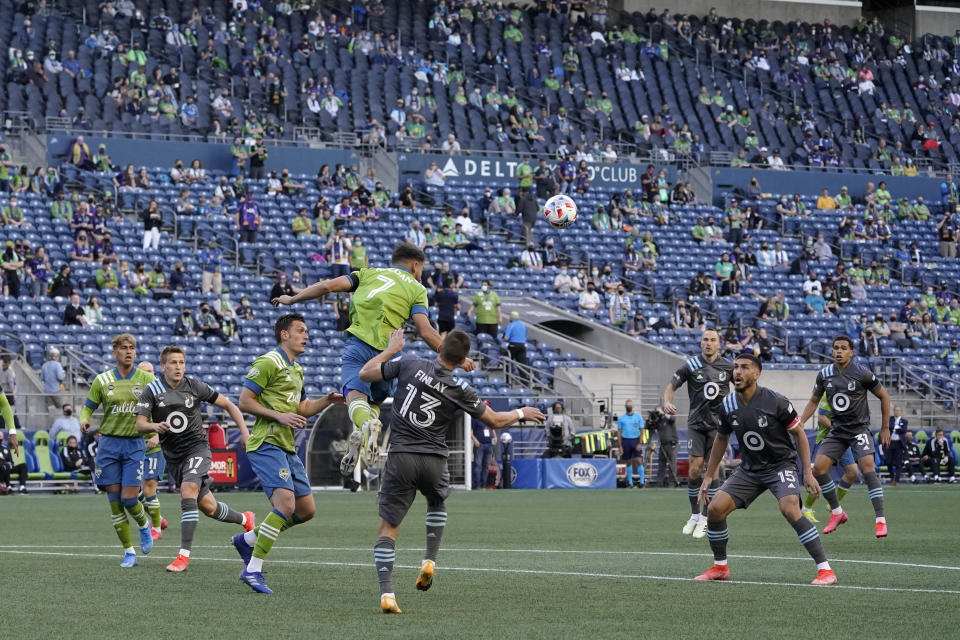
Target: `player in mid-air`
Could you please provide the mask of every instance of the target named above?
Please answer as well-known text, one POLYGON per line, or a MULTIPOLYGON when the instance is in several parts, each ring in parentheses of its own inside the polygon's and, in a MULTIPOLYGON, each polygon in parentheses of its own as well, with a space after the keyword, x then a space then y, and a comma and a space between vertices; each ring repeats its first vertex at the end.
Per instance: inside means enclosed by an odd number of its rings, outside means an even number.
POLYGON ((116 367, 98 375, 92 384, 79 418, 84 434, 91 430, 91 419, 95 410, 102 404, 103 413, 95 465, 94 480, 107 494, 114 528, 124 549, 124 557, 121 567, 127 568, 137 566, 138 560, 132 543, 127 513, 134 519, 139 529, 141 551, 145 554, 150 552, 153 543, 150 524, 146 511, 138 498, 141 487, 144 459, 145 443, 141 434, 137 432, 135 410, 139 397, 148 384, 154 380, 153 375, 135 368, 136 352, 136 339, 131 334, 123 333, 113 338, 111 345, 116 367))
POLYGON ((181 546, 176 558, 166 569, 170 572, 183 572, 188 568, 194 534, 199 521, 199 512, 217 520, 242 525, 247 532, 254 528, 255 518, 253 512, 239 513, 216 499, 211 491, 211 481, 208 475, 212 456, 206 434, 203 427, 202 402, 211 403, 227 412, 240 430, 242 443, 246 444, 249 433, 239 409, 226 397, 218 393, 200 380, 185 376, 186 363, 183 349, 170 344, 163 349, 160 356, 162 375, 149 384, 140 396, 136 409, 137 418, 136 427, 140 433, 158 436, 164 457, 180 490, 181 504, 181 546))
POLYGON ((262 564, 281 531, 311 519, 316 512, 310 484, 303 464, 296 452, 294 430, 304 428, 308 418, 322 411, 332 403, 343 404, 343 397, 332 392, 318 399, 305 399, 303 367, 295 361, 305 351, 308 340, 308 330, 305 319, 300 314, 290 313, 282 316, 275 322, 274 333, 277 347, 255 359, 244 380, 238 406, 241 410, 256 416, 252 434, 246 444, 247 457, 273 508, 256 529, 233 537, 233 543, 245 564, 238 578, 257 592, 267 594, 273 593, 263 581, 262 564))
POLYGON ((832 354, 834 362, 818 372, 812 395, 801 416, 804 423, 817 410, 821 396, 825 393, 832 412, 830 432, 819 445, 814 464, 814 473, 820 485, 821 491, 831 507, 831 517, 823 531, 827 535, 849 519, 839 503, 836 486, 829 474, 830 467, 840 461, 845 451, 849 448, 861 471, 875 512, 875 536, 881 538, 887 535, 883 491, 874 463, 875 444, 870 428, 870 416, 867 393, 873 393, 881 402, 881 428, 878 437, 885 448, 890 442, 889 418, 891 405, 889 396, 872 371, 854 360, 854 342, 847 335, 840 335, 833 339, 832 354))
POLYGON ((443 339, 437 359, 430 360, 414 357, 394 358, 404 347, 403 330, 399 329, 390 334, 386 350, 367 362, 359 372, 359 377, 369 383, 398 380, 397 393, 393 402, 389 449, 378 497, 380 523, 374 549, 375 563, 381 592, 380 603, 382 613, 400 613, 392 583, 398 529, 419 490, 427 500, 426 529, 426 550, 416 582, 416 588, 425 591, 430 588, 435 574, 435 564, 447 518, 445 500, 450 492, 447 464, 448 450, 446 436, 450 423, 460 409, 492 428, 502 428, 522 420, 542 421, 546 418, 538 409, 530 407, 504 412, 495 412, 481 400, 469 385, 453 375, 455 369, 464 365, 471 346, 469 335, 460 330, 451 330, 443 339))
MULTIPOLYGON (((675 391, 687 383, 690 405, 687 423, 689 468, 688 481, 688 498, 691 510, 691 515, 681 531, 685 535, 693 534, 694 538, 703 538, 706 534, 707 526, 706 505, 702 510, 698 500, 698 482, 702 474, 705 459, 709 459, 718 423, 718 415, 722 399, 729 394, 733 367, 730 361, 719 356, 720 348, 720 337, 717 331, 709 329, 702 333, 700 344, 702 354, 687 359, 675 373, 665 391, 663 401, 664 412, 668 415, 675 415, 678 410, 673 402, 675 391)), ((716 480, 710 490, 711 497, 720 485, 716 480)))
MULTIPOLYGON (((144 434, 146 448, 142 481, 142 488, 139 498, 143 504, 151 521, 151 534, 155 541, 162 537, 162 532, 167 526, 166 520, 162 516, 160 503, 157 494, 157 486, 165 471, 165 461, 157 434, 153 431, 144 434)), ((148 361, 142 361, 137 365, 137 369, 155 376, 154 366, 148 361)))
MULTIPOLYGON (((842 502, 852 485, 858 478, 859 472, 851 451, 848 447, 844 452, 837 464, 842 470, 841 480, 837 483, 837 493, 838 501, 842 502)), ((821 398, 817 414, 818 430, 815 443, 817 448, 829 432, 832 423, 831 418, 832 411, 825 394, 821 398)), ((809 493, 804 497, 803 510, 804 515, 814 523, 818 523, 813 507, 818 497, 813 494, 809 493)))
MULTIPOLYGON (((341 383, 353 429, 348 439, 349 447, 341 462, 341 474, 351 476, 361 454, 367 464, 374 463, 378 450, 381 427, 379 404, 394 393, 392 383, 387 381, 370 384, 360 379, 359 372, 363 365, 386 349, 391 332, 402 327, 407 319, 412 319, 421 337, 436 351, 440 349, 441 338, 428 319, 428 303, 426 290, 420 281, 426 257, 422 250, 406 241, 394 246, 390 268, 363 268, 347 275, 315 283, 294 296, 280 296, 271 301, 276 304, 290 305, 322 297, 330 293, 351 292, 349 336, 342 352, 341 383)), ((467 371, 472 370, 475 364, 468 358, 462 367, 467 371)))
POLYGON ((729 536, 726 519, 736 508, 746 509, 759 496, 769 490, 777 499, 781 513, 793 527, 799 539, 816 563, 818 574, 812 585, 835 585, 837 579, 829 564, 817 529, 801 512, 799 499, 802 485, 811 493, 816 495, 820 490, 810 467, 810 449, 802 424, 791 403, 782 395, 757 384, 763 368, 760 359, 750 353, 736 356, 733 373, 735 392, 723 399, 717 435, 698 495, 699 500, 708 502, 708 539, 714 555, 714 566, 694 579, 702 581, 729 579, 726 548, 729 536), (713 497, 709 498, 710 483, 716 476, 730 437, 735 432, 739 441, 742 464, 723 484, 713 497), (797 464, 797 454, 801 460, 799 470, 797 464))

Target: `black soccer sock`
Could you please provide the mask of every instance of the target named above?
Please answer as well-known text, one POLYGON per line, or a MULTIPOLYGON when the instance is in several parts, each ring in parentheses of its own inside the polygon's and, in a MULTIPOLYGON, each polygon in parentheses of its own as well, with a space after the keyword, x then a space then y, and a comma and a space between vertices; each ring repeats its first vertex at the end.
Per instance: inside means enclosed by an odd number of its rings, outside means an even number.
MULTIPOLYGON (((722 484, 718 478, 712 481, 708 490, 708 497, 711 501, 722 484)), ((700 512, 702 516, 706 516, 708 508, 708 503, 704 503, 700 512)))
POLYGON ((863 474, 864 481, 868 488, 868 494, 872 503, 877 518, 885 517, 884 504, 884 497, 880 479, 877 473, 875 471, 863 474))
POLYGON ((839 508, 840 505, 836 489, 836 485, 828 473, 816 477, 820 487, 822 495, 828 502, 832 510, 833 509, 839 508))
POLYGON ((436 561, 443 533, 447 518, 447 514, 443 505, 438 506, 430 506, 426 516, 426 550, 424 559, 429 560, 436 561))
POLYGON ((688 498, 690 502, 691 512, 694 516, 700 514, 700 505, 698 504, 699 484, 699 478, 692 478, 688 478, 688 498))
POLYGON ((243 514, 231 508, 226 504, 222 502, 217 502, 217 508, 213 517, 218 520, 225 522, 239 524, 243 524, 244 520, 243 514))
POLYGON ((827 561, 825 551, 817 529, 804 515, 796 521, 791 523, 797 534, 799 539, 818 566, 827 561))
POLYGON ((199 519, 198 501, 195 499, 181 499, 181 552, 186 551, 185 555, 189 556, 195 532, 199 519))
POLYGON ((710 547, 714 554, 715 564, 726 564, 727 557, 726 550, 729 534, 727 526, 726 519, 716 521, 708 520, 707 527, 707 534, 710 547))
POLYGON ((395 560, 395 540, 386 536, 381 536, 376 539, 374 549, 375 563, 381 594, 388 593, 393 593, 392 580, 392 572, 395 560))

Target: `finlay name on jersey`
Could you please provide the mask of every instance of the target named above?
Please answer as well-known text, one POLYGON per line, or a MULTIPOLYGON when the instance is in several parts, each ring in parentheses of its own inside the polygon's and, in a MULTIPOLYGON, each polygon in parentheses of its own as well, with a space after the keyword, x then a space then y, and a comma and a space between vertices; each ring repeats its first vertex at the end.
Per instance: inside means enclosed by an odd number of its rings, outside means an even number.
POLYGON ((434 382, 432 376, 427 374, 422 370, 418 370, 415 375, 415 378, 423 383, 439 392, 443 393, 448 386, 439 382, 434 382))

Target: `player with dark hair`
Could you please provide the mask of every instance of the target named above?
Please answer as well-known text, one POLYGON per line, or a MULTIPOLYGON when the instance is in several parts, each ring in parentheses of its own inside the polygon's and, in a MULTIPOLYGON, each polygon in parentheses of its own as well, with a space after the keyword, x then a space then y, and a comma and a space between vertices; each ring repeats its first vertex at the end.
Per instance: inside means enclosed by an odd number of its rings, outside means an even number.
MULTIPOLYGON (((155 541, 162 538, 162 532, 167 526, 166 520, 162 517, 161 506, 157 494, 157 486, 165 471, 165 459, 162 451, 157 433, 153 432, 143 433, 145 444, 144 470, 142 478, 142 488, 138 497, 146 510, 151 523, 151 535, 155 541)), ((142 361, 137 364, 137 369, 155 376, 155 369, 150 361, 142 361)))
MULTIPOLYGON (((675 391, 687 382, 690 405, 687 423, 689 468, 688 481, 688 497, 691 515, 681 531, 685 535, 693 534, 693 538, 703 538, 706 534, 707 526, 706 505, 702 510, 698 500, 698 481, 702 475, 705 459, 709 459, 718 423, 718 414, 723 398, 728 395, 733 366, 729 360, 720 357, 720 335, 716 330, 704 330, 700 340, 701 354, 687 359, 675 373, 665 390, 663 400, 664 413, 671 417, 679 411, 673 402, 675 391)), ((711 496, 715 493, 720 484, 716 480, 710 490, 711 496)))
POLYGON ((308 418, 322 411, 331 403, 343 404, 343 397, 333 392, 313 400, 305 399, 303 367, 295 360, 305 352, 308 341, 308 329, 304 317, 294 312, 282 316, 275 322, 274 335, 278 347, 255 359, 244 380, 239 401, 239 409, 256 416, 252 433, 245 447, 249 463, 259 479, 273 508, 256 529, 234 536, 233 543, 245 564, 238 578, 258 593, 272 593, 263 580, 262 564, 281 531, 310 520, 316 512, 310 484, 303 464, 296 452, 294 430, 305 428, 308 418))
POLYGON ((881 402, 881 427, 879 435, 883 446, 888 446, 890 441, 889 421, 890 409, 890 398, 874 373, 854 360, 855 347, 852 339, 845 335, 840 335, 833 339, 832 352, 834 363, 821 370, 817 375, 812 395, 800 418, 804 424, 818 408, 821 396, 825 393, 832 412, 830 433, 820 443, 814 463, 814 472, 822 493, 831 507, 831 518, 823 531, 827 535, 849 519, 839 503, 836 486, 829 474, 830 467, 840 461, 845 451, 850 448, 863 476, 875 513, 875 536, 879 538, 887 535, 882 485, 874 465, 875 444, 870 428, 870 417, 867 392, 873 393, 881 402))
POLYGON ((216 499, 211 491, 211 481, 208 474, 213 459, 203 424, 202 403, 211 403, 227 412, 240 430, 241 443, 245 445, 250 436, 240 410, 226 397, 220 394, 200 380, 185 376, 186 363, 184 349, 170 344, 161 350, 160 359, 163 374, 148 385, 141 395, 136 408, 138 433, 157 435, 166 461, 176 484, 180 487, 181 507, 181 546, 176 558, 166 569, 170 572, 183 572, 188 568, 194 534, 199 521, 200 510, 210 518, 241 525, 248 531, 254 529, 255 517, 253 512, 239 513, 216 499))
POLYGON ((124 557, 121 567, 128 568, 137 566, 138 562, 132 543, 127 513, 133 517, 139 528, 141 552, 148 554, 152 548, 153 542, 148 515, 138 497, 141 487, 146 442, 136 428, 135 408, 142 391, 155 379, 153 375, 135 368, 137 342, 135 337, 127 332, 114 337, 111 344, 116 367, 100 374, 94 379, 79 417, 83 433, 87 433, 92 429, 90 421, 95 410, 102 404, 104 408, 94 472, 94 482, 106 492, 110 508, 113 525, 124 549, 124 557))
MULTIPOLYGON (((847 448, 836 465, 842 470, 841 480, 837 484, 837 493, 838 501, 842 502, 852 485, 858 478, 859 472, 851 450, 847 448)), ((832 413, 829 402, 824 394, 819 402, 817 419, 818 431, 816 438, 814 453, 816 453, 818 447, 825 437, 829 434, 832 423, 831 418, 832 413)), ((817 499, 816 495, 808 493, 804 498, 803 511, 804 515, 813 522, 817 523, 813 506, 817 499)))
MULTIPOLYGON (((322 297, 329 293, 351 292, 349 336, 342 352, 341 376, 342 390, 348 404, 348 412, 354 427, 348 439, 349 447, 341 462, 341 474, 351 476, 361 455, 367 464, 374 463, 377 454, 381 427, 379 404, 393 394, 393 382, 381 381, 373 384, 363 381, 359 376, 360 368, 387 347, 391 332, 402 327, 407 319, 412 319, 421 336, 432 349, 439 350, 442 338, 429 322, 427 292, 420 280, 426 257, 422 250, 406 241, 396 244, 392 255, 390 268, 363 268, 347 275, 315 283, 294 296, 280 296, 272 300, 273 304, 289 305, 322 297)), ((468 371, 473 369, 473 362, 468 357, 463 366, 468 371)))
POLYGON ((776 497, 781 512, 797 533, 799 539, 816 563, 818 574, 811 584, 818 585, 836 584, 837 579, 829 564, 817 529, 801 512, 799 495, 803 485, 813 495, 819 494, 819 487, 810 468, 810 448, 801 421, 791 403, 782 395, 757 384, 762 370, 762 362, 750 352, 735 357, 733 375, 735 391, 722 401, 718 430, 706 473, 699 490, 698 499, 708 503, 708 538, 714 557, 714 566, 694 580, 725 580, 730 577, 726 550, 729 535, 725 518, 735 510, 748 508, 755 499, 768 490, 776 497), (711 482, 716 476, 732 432, 738 435, 742 464, 723 484, 713 497, 709 497, 711 482), (796 465, 799 452, 800 468, 796 465))
POLYGON ((436 560, 447 518, 445 500, 450 492, 447 464, 448 449, 446 435, 451 422, 461 410, 494 429, 502 428, 523 420, 542 422, 546 417, 535 407, 524 407, 515 411, 495 412, 481 400, 468 384, 453 375, 453 371, 465 364, 471 345, 469 336, 461 330, 451 330, 442 341, 437 359, 427 360, 413 356, 394 358, 404 347, 402 328, 390 333, 387 349, 367 362, 359 372, 359 377, 368 383, 397 380, 398 388, 393 404, 389 450, 378 498, 380 522, 374 549, 374 558, 381 591, 380 606, 383 613, 401 613, 392 587, 392 578, 398 529, 419 490, 427 500, 426 529, 426 550, 416 582, 416 588, 425 591, 430 588, 434 577, 436 560))

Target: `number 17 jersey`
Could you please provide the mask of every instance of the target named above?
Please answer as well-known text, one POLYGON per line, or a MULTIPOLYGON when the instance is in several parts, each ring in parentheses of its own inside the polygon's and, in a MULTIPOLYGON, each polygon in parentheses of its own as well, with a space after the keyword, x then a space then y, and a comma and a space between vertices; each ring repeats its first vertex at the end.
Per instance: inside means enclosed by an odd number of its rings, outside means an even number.
POLYGON ((427 314, 428 299, 425 287, 413 277, 412 273, 401 267, 385 268, 364 268, 350 274, 353 292, 350 309, 350 325, 346 331, 379 351, 386 350, 391 333, 402 326, 413 315, 418 313, 427 314))

